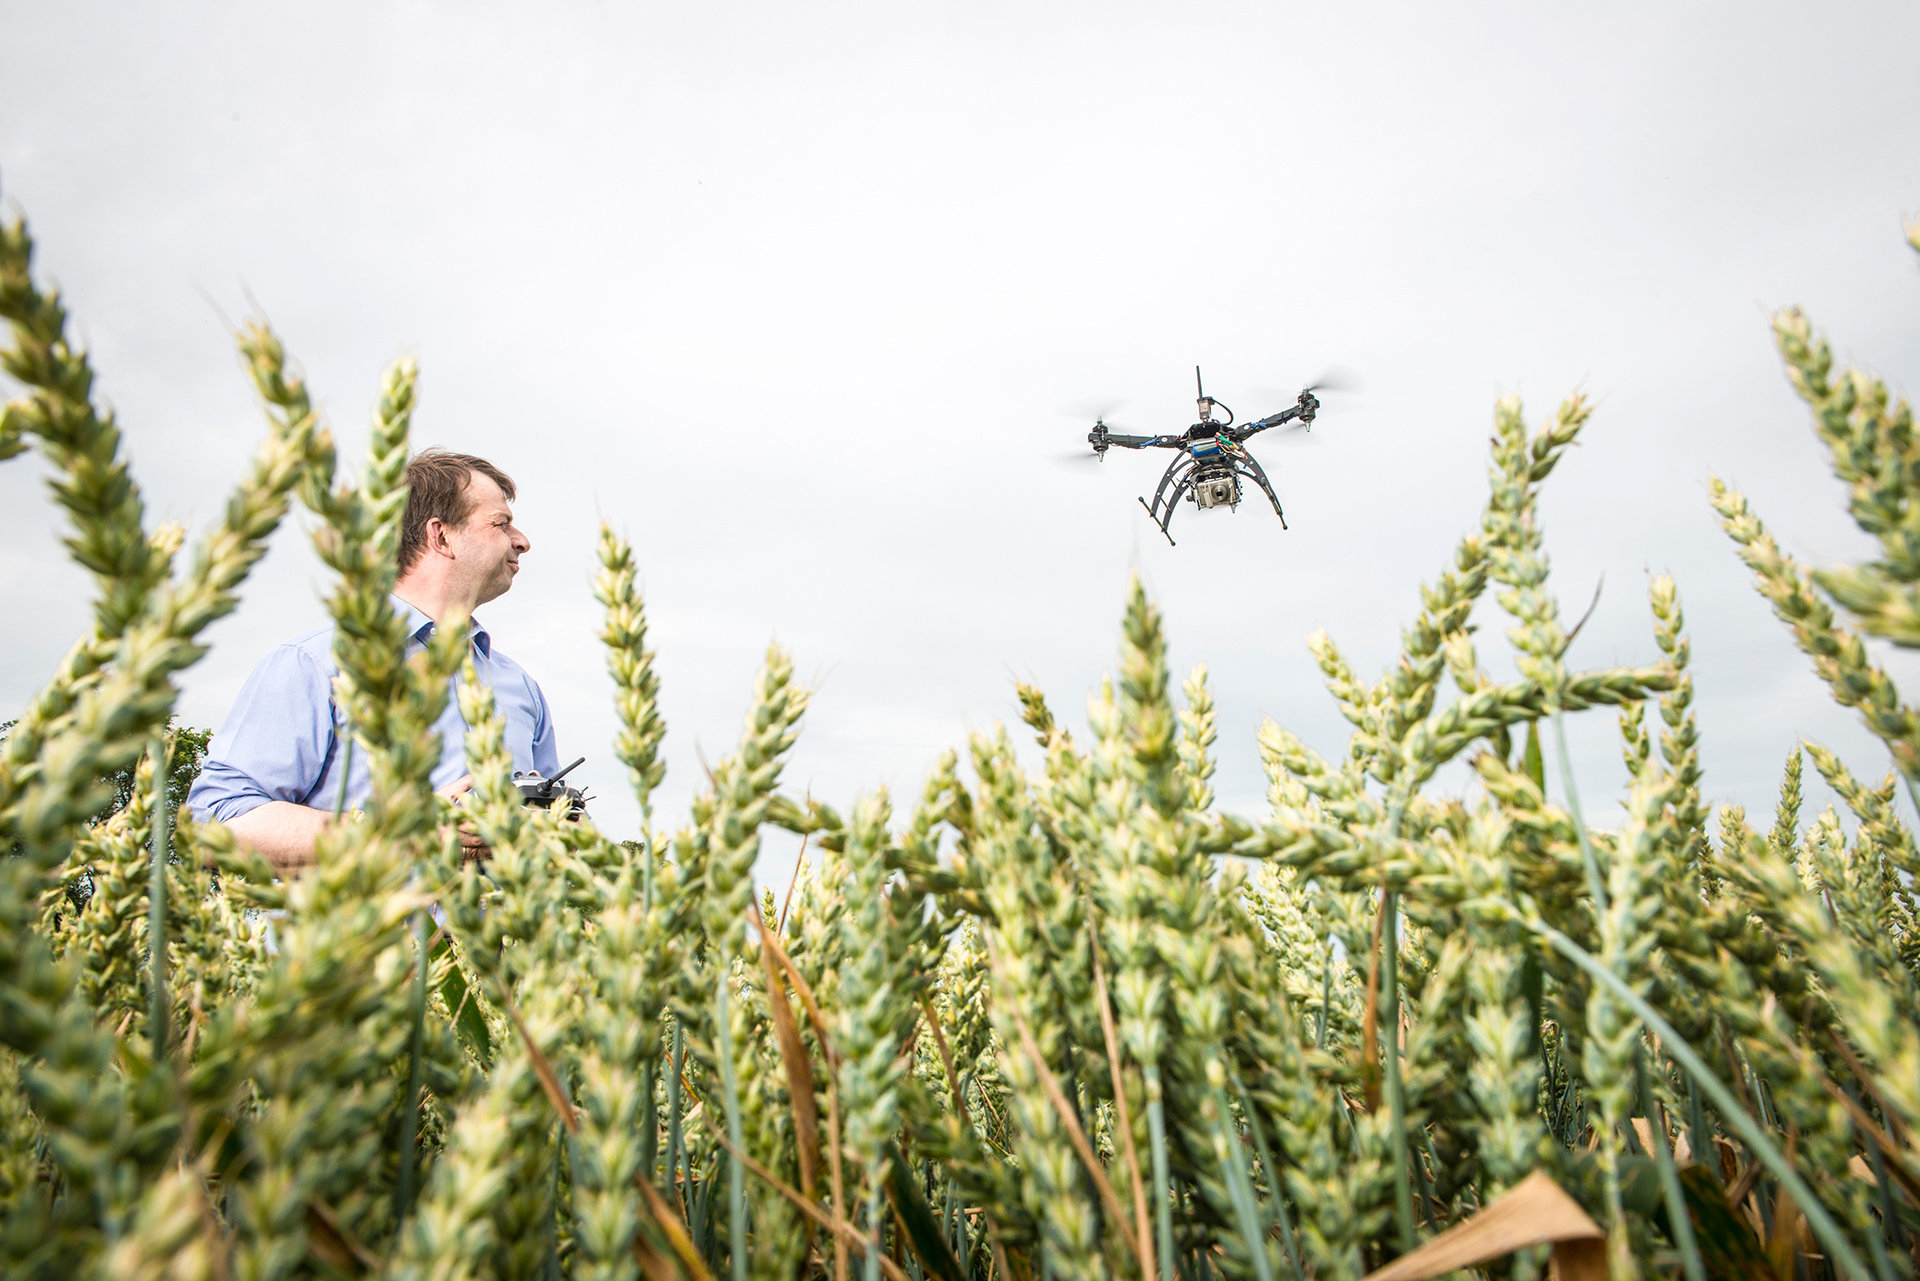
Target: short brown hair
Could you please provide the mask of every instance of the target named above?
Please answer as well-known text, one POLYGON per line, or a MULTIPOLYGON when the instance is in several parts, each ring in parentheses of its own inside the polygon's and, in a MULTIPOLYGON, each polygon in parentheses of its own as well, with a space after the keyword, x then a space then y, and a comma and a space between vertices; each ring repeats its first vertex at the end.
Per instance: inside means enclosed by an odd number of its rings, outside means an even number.
POLYGON ((418 562, 425 549, 425 527, 429 519, 438 519, 450 526, 460 526, 472 513, 474 503, 467 493, 470 474, 477 472, 494 481, 508 500, 514 500, 516 491, 513 480, 490 462, 475 456, 452 452, 435 447, 421 451, 408 462, 407 473, 409 492, 398 550, 398 572, 404 575, 418 562))

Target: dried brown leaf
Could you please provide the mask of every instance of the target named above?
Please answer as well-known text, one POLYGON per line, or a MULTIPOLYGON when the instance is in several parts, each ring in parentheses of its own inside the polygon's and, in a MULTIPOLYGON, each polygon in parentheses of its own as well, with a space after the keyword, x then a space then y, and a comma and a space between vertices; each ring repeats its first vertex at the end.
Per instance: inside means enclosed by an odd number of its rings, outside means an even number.
MULTIPOLYGON (((919 998, 926 1021, 935 1041, 955 1104, 956 1114, 963 1125, 972 1126, 962 1087, 958 1077, 950 1046, 926 993, 922 991, 919 998)), ((987 1215, 984 1221, 998 1276, 1010 1278, 1011 1274, 993 1218, 987 1215)), ((1123 1111, 1125 1106, 1123 1098, 1121 1104, 1123 1111)), ((1148 1281, 1154 1281, 1150 1273, 1148 1281)))
POLYGON ((1550 1243, 1555 1245, 1554 1265, 1562 1281, 1583 1281, 1590 1276, 1605 1277, 1604 1232, 1568 1194, 1544 1172, 1536 1171, 1476 1214, 1367 1276, 1364 1281, 1422 1281, 1505 1256, 1525 1247, 1550 1243), (1588 1255, 1599 1262, 1599 1273, 1588 1271, 1588 1255), (1563 1249, 1590 1243, 1594 1248, 1563 1249))
POLYGON ((331 1211, 316 1198, 309 1198, 306 1205, 309 1251, 322 1261, 344 1272, 355 1273, 373 1271, 382 1267, 379 1258, 347 1234, 331 1211))
POLYGON ((504 1011, 527 1047, 531 1063, 551 1104, 554 1108, 568 1134, 577 1136, 580 1128, 577 1113, 568 1100, 551 1063, 537 1045, 511 1002, 506 1002, 504 1011))
POLYGON ((1581 1239, 1556 1243, 1549 1261, 1549 1281, 1609 1281, 1605 1241, 1581 1239))
MULTIPOLYGON (((776 964, 769 940, 770 931, 760 929, 762 959, 767 978, 768 1003, 786 1075, 791 1109, 795 1121, 801 1191, 809 1198, 814 1197, 819 1145, 819 1114, 814 1092, 812 1066, 788 1001, 787 987, 776 964)), ((749 907, 749 918, 758 915, 749 907)))
POLYGON ((672 1206, 645 1177, 635 1179, 635 1184, 686 1273, 699 1281, 713 1281, 711 1274, 695 1249, 684 1225, 672 1206))
MULTIPOLYGON (((715 1134, 716 1143, 750 1172, 767 1183, 812 1221, 828 1231, 837 1240, 849 1243, 864 1254, 874 1243, 859 1228, 836 1215, 829 1214, 782 1180, 764 1165, 734 1146, 726 1137, 715 1134)), ((883 1252, 876 1256, 880 1267, 890 1281, 908 1281, 906 1272, 883 1252)))
MULTIPOLYGON (((774 934, 762 930, 763 945, 770 951, 805 1008, 827 1061, 828 1139, 826 1146, 828 1158, 832 1215, 836 1219, 844 1218, 845 1196, 837 1081, 838 1059, 833 1047, 824 1017, 805 978, 774 934)), ((838 1233, 833 1233, 834 1255, 834 1281, 846 1281, 848 1266, 846 1243, 838 1233)))
POLYGON ((1062 1089, 1046 1063, 1023 1014, 1015 1007, 1011 1011, 1020 1037, 1022 1047, 1035 1068, 1044 1092, 1060 1117, 1069 1139, 1092 1178, 1112 1223, 1124 1226, 1122 1235, 1142 1274, 1147 1272, 1148 1265, 1140 1250, 1141 1234, 1139 1226, 1131 1222, 1062 1089))
POLYGON ((1090 952, 1096 999, 1110 1071, 1119 1131, 1123 1141, 1122 1150, 1127 1162, 1139 1242, 1136 1253, 1148 1261, 1145 1274, 1149 1281, 1157 1281, 1157 1261, 1151 1236, 1150 1216, 1142 1172, 1133 1138, 1131 1116, 1123 1081, 1116 1027, 1102 966, 1097 932, 1089 925, 1090 952))

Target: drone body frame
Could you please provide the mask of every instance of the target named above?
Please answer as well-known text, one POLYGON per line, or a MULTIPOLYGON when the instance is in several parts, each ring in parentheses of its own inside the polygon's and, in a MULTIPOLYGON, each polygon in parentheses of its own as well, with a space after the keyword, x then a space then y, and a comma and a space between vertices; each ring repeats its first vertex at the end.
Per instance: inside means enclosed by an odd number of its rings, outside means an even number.
POLYGON ((1235 511, 1242 498, 1241 479, 1253 480, 1270 500, 1283 529, 1288 528, 1281 503, 1263 468, 1246 449, 1243 442, 1260 432, 1294 422, 1309 430, 1320 405, 1311 387, 1302 391, 1296 404, 1264 418, 1236 426, 1231 409, 1204 393, 1199 368, 1195 367, 1199 420, 1183 432, 1156 436, 1138 436, 1111 432, 1099 418, 1087 439, 1102 460, 1109 447, 1136 449, 1164 448, 1178 451, 1163 475, 1150 503, 1144 496, 1139 500, 1170 545, 1177 545, 1168 530, 1178 503, 1188 497, 1203 510, 1224 504, 1235 511), (1214 421, 1215 409, 1226 412, 1225 422, 1214 421))

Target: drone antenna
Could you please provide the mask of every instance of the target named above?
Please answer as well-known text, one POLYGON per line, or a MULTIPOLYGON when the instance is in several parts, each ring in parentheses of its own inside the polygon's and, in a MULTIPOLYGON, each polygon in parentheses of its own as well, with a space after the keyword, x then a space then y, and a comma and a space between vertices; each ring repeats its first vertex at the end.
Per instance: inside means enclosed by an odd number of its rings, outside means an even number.
POLYGON ((1205 395, 1201 379, 1200 367, 1196 365, 1195 370, 1196 378, 1197 412, 1200 423, 1210 423, 1212 419, 1212 409, 1215 402, 1205 395))

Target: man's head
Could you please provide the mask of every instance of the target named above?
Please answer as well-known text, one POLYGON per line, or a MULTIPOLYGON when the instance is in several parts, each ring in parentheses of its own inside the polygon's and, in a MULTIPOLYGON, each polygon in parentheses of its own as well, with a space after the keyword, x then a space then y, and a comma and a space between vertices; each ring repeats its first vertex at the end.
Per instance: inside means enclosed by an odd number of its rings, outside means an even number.
POLYGON ((470 455, 429 448, 412 458, 407 469, 409 493, 397 556, 400 579, 428 577, 443 585, 448 595, 472 608, 506 593, 518 568, 518 556, 530 549, 530 542, 514 525, 510 504, 516 493, 512 479, 486 460, 470 455))

